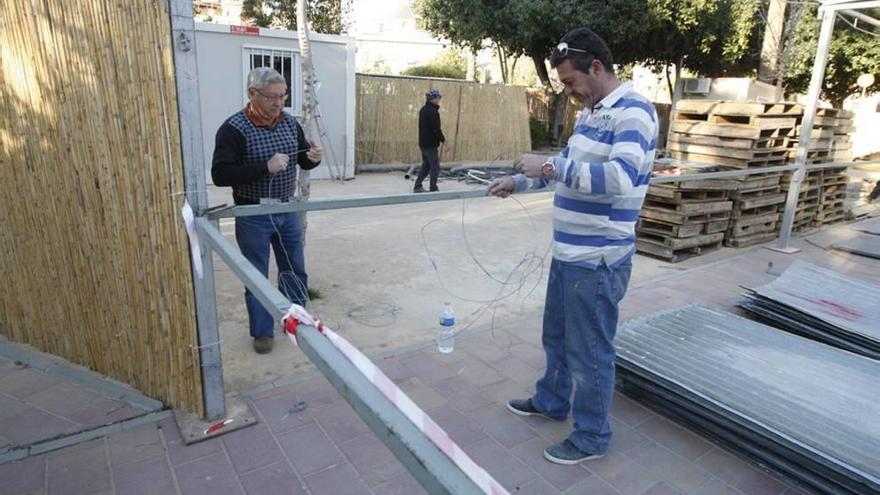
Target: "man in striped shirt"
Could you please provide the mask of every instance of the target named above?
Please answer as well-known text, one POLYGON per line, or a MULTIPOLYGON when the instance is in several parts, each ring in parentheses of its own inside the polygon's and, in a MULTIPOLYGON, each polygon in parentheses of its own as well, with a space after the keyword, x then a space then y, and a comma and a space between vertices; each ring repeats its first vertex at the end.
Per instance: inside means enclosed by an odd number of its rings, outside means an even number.
POLYGON ((649 182, 658 134, 657 114, 652 104, 632 89, 632 83, 621 83, 614 72, 610 50, 601 38, 584 27, 568 32, 549 58, 567 94, 585 104, 568 144, 559 156, 549 158, 526 154, 517 161, 523 173, 494 181, 489 187, 489 193, 501 197, 555 183, 553 253, 544 310, 542 342, 548 360, 544 376, 537 382, 534 397, 508 401, 508 409, 515 414, 565 420, 571 410, 575 429, 566 440, 543 450, 546 459, 559 464, 573 464, 602 456, 607 451, 612 432, 607 418, 613 396, 615 351, 613 344, 618 318, 618 305, 627 290, 635 241, 635 225, 649 182), (570 401, 573 383, 575 394, 570 401))

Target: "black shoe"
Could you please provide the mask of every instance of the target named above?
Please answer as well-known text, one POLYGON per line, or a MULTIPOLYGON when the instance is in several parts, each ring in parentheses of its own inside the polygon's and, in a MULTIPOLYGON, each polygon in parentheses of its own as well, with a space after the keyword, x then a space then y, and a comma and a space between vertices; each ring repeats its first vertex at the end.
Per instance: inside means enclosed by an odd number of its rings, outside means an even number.
POLYGON ((429 189, 430 192, 438 192, 439 190, 440 189, 436 186, 431 186, 429 189))
POLYGON ((564 465, 574 465, 584 461, 603 457, 605 454, 595 454, 584 452, 578 449, 568 438, 561 443, 547 447, 544 451, 544 457, 551 462, 564 465))
POLYGON ((561 421, 565 418, 555 418, 545 415, 534 407, 530 398, 528 399, 513 399, 507 402, 507 406, 508 410, 520 416, 538 416, 555 421, 561 421))
POLYGON ((266 336, 262 336, 260 337, 256 337, 253 341, 253 346, 256 353, 261 354, 266 354, 271 352, 273 345, 274 337, 266 336))
POLYGON ((413 191, 415 193, 421 193, 426 192, 422 185, 418 184, 414 186, 413 191))

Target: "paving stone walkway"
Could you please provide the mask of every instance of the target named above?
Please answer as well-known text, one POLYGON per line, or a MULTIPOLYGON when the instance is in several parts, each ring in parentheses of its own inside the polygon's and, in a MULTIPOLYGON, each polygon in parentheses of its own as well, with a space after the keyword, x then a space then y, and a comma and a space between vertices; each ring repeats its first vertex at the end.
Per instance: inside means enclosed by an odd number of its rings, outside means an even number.
MULTIPOLYGON (((503 407, 509 397, 526 397, 543 364, 542 352, 534 343, 507 332, 493 337, 486 332, 458 339, 454 354, 446 356, 428 348, 380 361, 381 367, 477 461, 513 493, 587 495, 614 494, 736 494, 747 495, 795 493, 785 482, 754 467, 618 393, 615 399, 611 420, 616 435, 608 457, 569 468, 552 464, 542 458, 543 447, 566 438, 571 424, 514 416, 503 407)), ((209 494, 415 495, 425 492, 322 376, 297 384, 268 391, 249 398, 261 422, 257 425, 186 447, 172 418, 49 453, 0 465, 0 494, 209 494), (303 412, 289 412, 301 400, 308 405, 303 412)))
POLYGON ((61 376, 46 373, 0 355, 0 454, 24 446, 62 436, 69 435, 145 414, 146 411, 120 399, 73 382, 61 376))
MULTIPOLYGON (((542 448, 566 438, 571 424, 514 416, 503 407, 508 398, 529 396, 544 366, 539 329, 540 315, 533 315, 505 328, 477 330, 458 337, 454 353, 444 356, 429 347, 378 360, 377 364, 451 435, 469 454, 512 493, 583 495, 789 495, 804 493, 779 476, 773 475, 618 393, 614 399, 611 422, 615 432, 608 456, 576 466, 561 467, 543 460, 542 448)), ((271 389, 247 397, 260 421, 257 425, 186 447, 172 418, 38 456, 0 465, 0 495, 43 494, 85 495, 90 494, 206 494, 416 495, 425 492, 322 376, 316 375, 292 385, 271 389), (301 400, 308 406, 300 412, 294 409, 301 400)), ((871 280, 880 279, 880 261, 833 254, 801 242, 804 251, 795 258, 761 249, 740 257, 632 287, 621 311, 626 319, 674 305, 700 301, 730 309, 740 289, 736 285, 767 283, 795 259, 803 259, 871 280)), ((0 360, 0 441, 24 442, 27 432, 54 436, 71 426, 107 422, 109 404, 34 372, 0 360)))

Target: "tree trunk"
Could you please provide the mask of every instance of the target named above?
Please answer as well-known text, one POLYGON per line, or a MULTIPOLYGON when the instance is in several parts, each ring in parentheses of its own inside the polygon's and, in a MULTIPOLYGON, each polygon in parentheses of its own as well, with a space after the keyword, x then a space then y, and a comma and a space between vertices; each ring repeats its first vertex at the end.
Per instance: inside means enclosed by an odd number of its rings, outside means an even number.
POLYGON ((496 54, 497 54, 502 75, 502 80, 504 84, 509 84, 508 63, 508 58, 506 53, 504 49, 500 46, 496 44, 496 54))
POLYGON ((782 56, 783 48, 783 37, 785 18, 786 0, 770 0, 766 18, 766 26, 764 31, 762 48, 760 54, 758 73, 758 80, 767 83, 774 83, 776 78, 781 74, 779 67, 782 56))
POLYGON ((536 72, 539 79, 546 90, 552 93, 552 89, 549 78, 549 75, 543 54, 536 55, 534 54, 529 54, 530 58, 532 59, 535 66, 536 72))
POLYGON ((794 52, 794 42, 797 28, 803 9, 803 4, 793 4, 789 6, 781 45, 781 52, 777 69, 778 72, 774 75, 776 82, 776 99, 780 101, 784 100, 785 86, 785 73, 786 67, 794 52))
POLYGON ((562 147, 562 142, 567 108, 569 99, 567 95, 563 92, 557 93, 550 91, 548 95, 550 101, 549 108, 550 138, 552 143, 562 147))
MULTIPOLYGON (((675 83, 673 84, 678 84, 681 79, 681 76, 683 68, 683 56, 682 59, 681 57, 676 65, 675 74, 675 83)), ((673 93, 672 97, 674 97, 674 85, 673 88, 673 93)), ((683 89, 682 87, 682 91, 683 93, 683 89)))
POLYGON ((667 86, 670 100, 671 103, 673 101, 674 93, 674 88, 670 76, 669 64, 667 62, 664 66, 664 73, 666 77, 667 86))

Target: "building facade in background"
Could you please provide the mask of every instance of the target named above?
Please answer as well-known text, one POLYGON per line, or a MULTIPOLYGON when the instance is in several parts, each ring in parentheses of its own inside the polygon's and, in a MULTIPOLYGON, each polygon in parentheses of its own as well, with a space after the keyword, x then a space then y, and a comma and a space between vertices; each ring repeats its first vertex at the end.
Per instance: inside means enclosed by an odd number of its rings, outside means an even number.
POLYGON ((195 22, 211 22, 223 24, 231 24, 236 25, 241 24, 245 24, 241 18, 243 0, 193 0, 194 16, 195 22))

